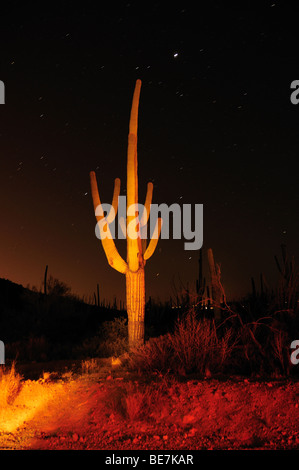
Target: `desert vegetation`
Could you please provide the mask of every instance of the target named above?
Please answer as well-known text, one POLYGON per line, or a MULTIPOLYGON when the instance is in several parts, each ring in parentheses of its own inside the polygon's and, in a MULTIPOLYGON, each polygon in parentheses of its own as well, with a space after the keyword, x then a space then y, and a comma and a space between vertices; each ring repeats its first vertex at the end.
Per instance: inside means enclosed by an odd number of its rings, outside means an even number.
MULTIPOLYGON (((195 290, 183 289, 172 299, 162 304, 149 299, 145 307, 145 344, 129 348, 126 311, 97 300, 87 302, 71 294, 70 289, 31 290, 4 280, 0 282, 1 304, 0 326, 6 348, 6 364, 0 367, 0 448, 154 449, 249 448, 296 448, 299 442, 298 415, 298 367, 290 362, 290 344, 299 334, 298 295, 298 277, 294 261, 289 259, 283 246, 281 259, 276 257, 278 284, 270 289, 261 275, 259 289, 253 279, 251 292, 241 300, 229 302, 225 296, 219 296, 222 288, 220 270, 215 266, 213 282, 218 284, 218 305, 211 293, 217 291, 217 284, 212 290, 200 275, 195 290), (229 417, 232 413, 236 417, 233 423, 229 417)), ((50 276, 52 286, 60 284, 50 276)))
POLYGON ((162 304, 149 299, 145 307, 145 344, 128 352, 128 332, 126 310, 117 308, 117 304, 104 306, 100 301, 91 303, 73 296, 65 284, 53 281, 53 275, 46 295, 42 290, 36 292, 2 279, 0 283, 1 309, 0 328, 8 364, 16 360, 17 367, 24 363, 36 363, 62 360, 79 361, 94 358, 122 357, 131 369, 185 374, 195 373, 201 376, 220 374, 252 376, 283 376, 296 375, 298 369, 290 363, 290 344, 299 334, 298 297, 298 274, 293 260, 289 260, 283 246, 281 259, 276 258, 278 279, 277 285, 270 289, 262 277, 259 290, 252 279, 252 290, 244 299, 229 302, 225 297, 218 305, 212 297, 207 297, 208 285, 201 281, 205 288, 179 292, 174 300, 162 304), (214 314, 217 305, 218 318, 214 314))

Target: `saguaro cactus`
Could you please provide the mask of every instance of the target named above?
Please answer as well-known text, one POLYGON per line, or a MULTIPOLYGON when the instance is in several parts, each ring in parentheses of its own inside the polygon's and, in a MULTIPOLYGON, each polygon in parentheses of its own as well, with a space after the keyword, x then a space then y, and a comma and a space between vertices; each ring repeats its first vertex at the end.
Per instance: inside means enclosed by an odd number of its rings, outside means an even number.
MULTIPOLYGON (((129 348, 138 346, 144 342, 145 285, 145 278, 144 269, 146 261, 151 257, 155 250, 161 230, 162 219, 158 218, 153 235, 146 248, 146 239, 141 239, 140 232, 146 228, 149 216, 153 190, 153 185, 150 181, 147 186, 146 200, 144 204, 145 210, 139 219, 138 205, 137 145, 138 112, 141 81, 137 79, 133 98, 130 119, 128 140, 127 159, 127 212, 126 223, 127 257, 126 261, 120 256, 110 232, 109 227, 113 217, 106 216, 105 221, 101 220, 104 218, 103 211, 99 210, 101 206, 95 173, 90 171, 91 190, 97 222, 102 222, 106 237, 101 239, 102 243, 109 265, 126 276, 126 299, 128 319, 128 326, 129 348), (133 235, 130 223, 136 221, 133 235)), ((120 181, 117 177, 115 181, 112 205, 116 217, 118 206, 118 198, 120 190, 120 181)))
POLYGON ((210 247, 207 252, 208 254, 208 259, 210 272, 211 282, 211 287, 214 312, 214 316, 216 320, 221 320, 221 311, 220 306, 222 302, 226 302, 225 294, 221 282, 221 273, 219 264, 215 264, 213 253, 212 249, 210 247))

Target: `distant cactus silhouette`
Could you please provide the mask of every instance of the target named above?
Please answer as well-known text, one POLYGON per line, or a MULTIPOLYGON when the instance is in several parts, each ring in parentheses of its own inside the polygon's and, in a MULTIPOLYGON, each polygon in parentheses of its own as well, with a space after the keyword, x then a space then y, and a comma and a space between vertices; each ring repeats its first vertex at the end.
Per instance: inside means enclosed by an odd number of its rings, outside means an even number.
POLYGON ((295 260, 293 256, 290 261, 287 254, 286 245, 282 243, 281 247, 282 257, 282 264, 279 263, 277 256, 275 256, 275 260, 280 274, 280 278, 277 292, 280 306, 280 308, 285 309, 291 309, 295 312, 298 311, 299 291, 299 273, 297 268, 295 265, 295 260))
POLYGON ((201 247, 199 251, 199 255, 198 264, 199 264, 198 269, 198 278, 196 281, 196 291, 198 299, 199 305, 200 303, 201 308, 203 308, 205 300, 206 282, 205 276, 204 278, 203 275, 203 256, 202 249, 201 247))
POLYGON ((214 316, 217 321, 221 318, 221 304, 226 301, 225 293, 221 281, 221 274, 220 265, 215 263, 214 258, 213 252, 210 247, 207 252, 208 256, 209 267, 211 280, 211 291, 214 309, 214 316))
MULTIPOLYGON (((151 257, 155 250, 161 230, 162 220, 158 218, 154 234, 147 247, 145 239, 141 240, 140 234, 140 230, 146 228, 149 216, 153 190, 153 185, 150 181, 147 186, 147 190, 146 199, 144 204, 146 211, 139 220, 139 214, 137 210, 134 215, 127 215, 126 237, 127 241, 127 262, 120 256, 110 232, 109 225, 112 221, 108 214, 104 222, 103 231, 106 232, 106 237, 101 239, 102 245, 106 255, 109 265, 118 271, 126 275, 126 299, 128 319, 128 335, 130 348, 138 346, 144 342, 145 285, 144 267, 147 260, 151 257), (132 237, 128 236, 130 222, 134 221, 136 217, 139 223, 136 225, 137 237, 132 237)), ((138 203, 137 149, 137 141, 138 111, 141 81, 137 79, 133 99, 130 118, 127 157, 127 208, 138 203)), ((97 222, 101 222, 105 215, 97 215, 101 211, 97 210, 101 204, 97 184, 95 172, 91 171, 90 176, 91 190, 97 222)), ((118 198, 120 191, 120 181, 117 177, 115 180, 112 206, 116 215, 118 207, 118 198)))
POLYGON ((44 277, 44 294, 47 295, 47 277, 48 269, 48 265, 46 265, 44 277))

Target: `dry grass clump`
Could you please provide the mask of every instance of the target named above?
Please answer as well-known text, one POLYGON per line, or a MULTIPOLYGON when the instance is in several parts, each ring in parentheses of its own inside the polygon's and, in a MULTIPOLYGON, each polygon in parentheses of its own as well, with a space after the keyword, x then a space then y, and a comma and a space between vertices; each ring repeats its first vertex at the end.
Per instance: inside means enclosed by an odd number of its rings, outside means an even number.
POLYGON ((18 395, 21 389, 22 385, 22 376, 16 372, 15 367, 15 363, 13 363, 9 370, 4 366, 0 366, 0 407, 4 407, 12 404, 18 395))
POLYGON ((98 372, 99 368, 99 366, 98 362, 95 358, 91 358, 91 359, 82 360, 81 363, 81 368, 82 374, 92 374, 98 372))
POLYGON ((143 420, 149 421, 154 410, 156 411, 160 409, 167 400, 168 388, 163 381, 158 383, 154 382, 149 384, 132 382, 114 384, 107 390, 102 402, 103 410, 104 408, 106 414, 113 417, 117 416, 130 422, 135 422, 143 420))

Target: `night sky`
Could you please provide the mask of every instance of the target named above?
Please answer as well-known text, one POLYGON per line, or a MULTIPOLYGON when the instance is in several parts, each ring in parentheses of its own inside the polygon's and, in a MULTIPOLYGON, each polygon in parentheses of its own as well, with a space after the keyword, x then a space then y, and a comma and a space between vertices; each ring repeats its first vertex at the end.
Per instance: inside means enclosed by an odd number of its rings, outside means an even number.
MULTIPOLYGON (((257 281, 262 271, 270 284, 279 276, 273 255, 280 255, 280 243, 286 243, 289 254, 298 259, 298 233, 299 107, 290 102, 291 82, 299 78, 298 61, 299 31, 295 12, 278 2, 243 2, 238 8, 225 2, 209 1, 209 7, 194 9, 194 2, 178 2, 172 5, 160 2, 128 2, 83 3, 79 6, 68 2, 51 3, 51 9, 12 2, 1 8, 1 31, 0 78, 6 85, 6 104, 0 107, 0 199, 1 203, 0 276, 20 284, 41 287, 45 266, 49 264, 49 273, 70 285, 74 294, 92 296, 98 282, 102 299, 125 299, 125 277, 108 266, 100 241, 95 236, 95 219, 89 184, 89 171, 96 170, 102 202, 111 202, 114 178, 121 178, 121 194, 125 194, 127 138, 131 103, 136 79, 142 80, 139 114, 138 150, 139 198, 143 202, 148 180, 154 183, 153 203, 204 204, 204 250, 212 247, 216 262, 221 263, 222 278, 228 299, 238 297, 250 291, 252 275, 257 281)), ((160 240, 156 252, 146 265, 146 295, 163 301, 173 295, 173 281, 180 290, 180 280, 194 287, 198 271, 198 251, 184 251, 184 240, 160 240)), ((125 258, 125 241, 115 241, 125 258)))

